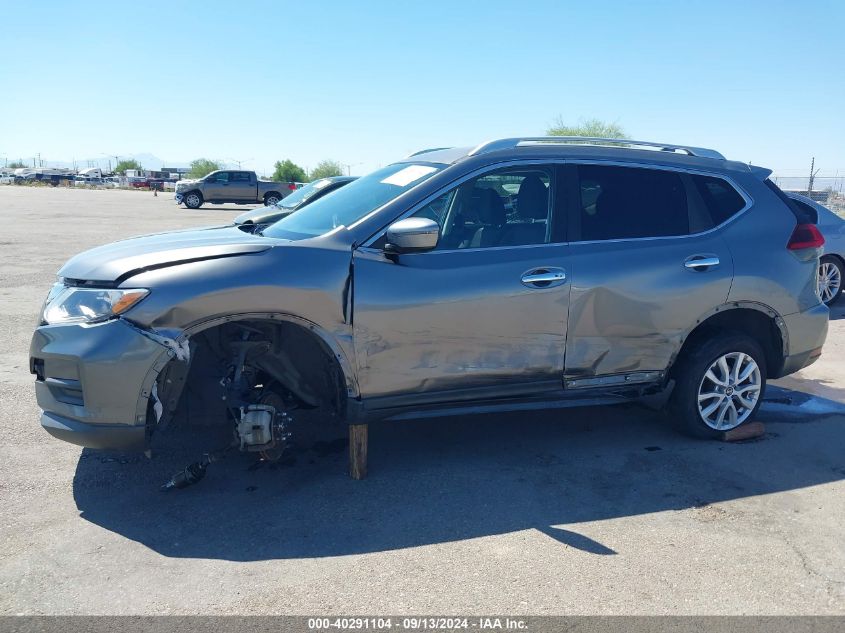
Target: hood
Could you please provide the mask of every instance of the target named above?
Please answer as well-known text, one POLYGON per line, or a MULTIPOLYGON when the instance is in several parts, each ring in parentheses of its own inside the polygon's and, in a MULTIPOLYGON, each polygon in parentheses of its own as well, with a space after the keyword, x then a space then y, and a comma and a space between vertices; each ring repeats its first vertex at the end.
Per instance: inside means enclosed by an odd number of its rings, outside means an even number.
POLYGON ((125 279, 143 271, 194 261, 262 252, 272 247, 275 241, 246 233, 234 227, 224 227, 172 232, 145 236, 119 241, 83 252, 70 259, 58 272, 59 276, 68 279, 113 283, 120 283, 125 279))
POLYGON ((283 208, 273 205, 263 207, 246 212, 235 217, 234 222, 237 225, 248 223, 257 224, 265 224, 274 222, 292 213, 294 209, 288 208, 283 208))

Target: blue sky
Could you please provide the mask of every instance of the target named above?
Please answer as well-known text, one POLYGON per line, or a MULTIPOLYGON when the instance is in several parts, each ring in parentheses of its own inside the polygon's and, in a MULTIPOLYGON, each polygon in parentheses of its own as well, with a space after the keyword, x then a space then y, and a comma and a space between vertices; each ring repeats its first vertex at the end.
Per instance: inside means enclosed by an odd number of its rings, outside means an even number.
POLYGON ((250 159, 243 166, 263 171, 283 157, 310 167, 324 157, 352 165, 352 173, 362 173, 424 147, 471 144, 501 136, 541 134, 559 116, 572 123, 591 116, 620 123, 633 138, 715 147, 730 157, 783 170, 807 170, 811 155, 824 171, 845 170, 845 2, 690 2, 552 2, 521 0, 470 2, 191 2, 76 2, 0 0, 0 40, 5 58, 0 67, 0 161, 39 154, 46 160, 66 160, 149 153, 169 163, 184 163, 196 157, 250 159))

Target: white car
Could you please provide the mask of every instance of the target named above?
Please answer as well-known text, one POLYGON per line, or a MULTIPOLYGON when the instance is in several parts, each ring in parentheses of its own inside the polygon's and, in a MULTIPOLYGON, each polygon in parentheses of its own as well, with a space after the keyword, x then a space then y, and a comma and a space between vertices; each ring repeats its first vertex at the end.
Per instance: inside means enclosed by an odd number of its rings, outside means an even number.
POLYGON ((15 179, 14 175, 10 174, 3 174, 1 175, 0 176, 0 184, 13 184, 15 179))

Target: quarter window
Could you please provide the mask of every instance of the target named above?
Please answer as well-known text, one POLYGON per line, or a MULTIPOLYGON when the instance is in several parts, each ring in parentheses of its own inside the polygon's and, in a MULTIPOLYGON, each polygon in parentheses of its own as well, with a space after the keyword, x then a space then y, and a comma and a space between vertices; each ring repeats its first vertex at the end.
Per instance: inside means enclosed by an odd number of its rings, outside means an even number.
POLYGON ((508 169, 492 172, 468 181, 440 196, 415 213, 415 217, 425 217, 437 221, 441 227, 441 238, 436 250, 445 250, 543 244, 549 241, 552 172, 547 168, 508 169))
POLYGON ((686 235, 691 231, 686 189, 679 173, 655 169, 609 166, 582 165, 578 167, 580 183, 580 241, 672 236, 686 235))
POLYGON ((701 175, 692 175, 691 177, 710 215, 714 226, 720 225, 745 207, 745 199, 726 181, 720 178, 701 175))

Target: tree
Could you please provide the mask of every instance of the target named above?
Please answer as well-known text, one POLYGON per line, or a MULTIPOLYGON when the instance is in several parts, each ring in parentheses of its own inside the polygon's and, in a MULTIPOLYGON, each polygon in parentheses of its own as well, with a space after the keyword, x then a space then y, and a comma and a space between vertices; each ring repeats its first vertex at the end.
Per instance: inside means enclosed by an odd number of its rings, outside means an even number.
POLYGON ((19 160, 10 162, 5 166, 10 169, 26 168, 27 166, 23 161, 19 159, 19 160))
POLYGON ((125 175, 126 170, 141 170, 142 168, 140 163, 133 159, 129 159, 125 160, 122 160, 118 162, 113 171, 121 175, 125 175))
POLYGON ((331 160, 321 160, 310 173, 309 178, 313 180, 335 176, 343 176, 343 167, 339 162, 331 160))
POLYGON ((272 180, 279 182, 306 182, 308 178, 304 169, 290 160, 286 159, 281 162, 277 161, 274 166, 275 170, 272 176, 272 180))
POLYGON ((577 125, 573 126, 566 124, 561 116, 558 118, 554 125, 547 129, 546 134, 550 136, 577 136, 626 139, 629 138, 624 129, 618 124, 614 122, 606 122, 595 118, 586 120, 581 119, 577 125))
POLYGON ((204 158, 201 158, 191 161, 189 171, 186 177, 195 179, 203 177, 214 171, 222 169, 222 167, 218 162, 204 158))

